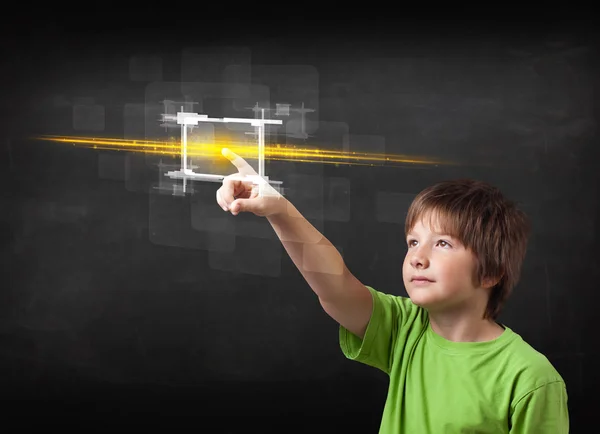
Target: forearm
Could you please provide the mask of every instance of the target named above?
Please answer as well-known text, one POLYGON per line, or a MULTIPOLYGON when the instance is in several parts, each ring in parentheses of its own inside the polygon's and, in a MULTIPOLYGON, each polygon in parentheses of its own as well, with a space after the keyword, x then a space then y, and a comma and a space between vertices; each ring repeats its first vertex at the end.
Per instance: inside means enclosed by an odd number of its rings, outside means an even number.
POLYGON ((322 302, 336 299, 343 289, 345 280, 349 274, 342 257, 338 251, 329 240, 322 235, 287 199, 283 198, 284 202, 283 211, 277 214, 267 217, 269 221, 291 259, 312 289, 322 302))

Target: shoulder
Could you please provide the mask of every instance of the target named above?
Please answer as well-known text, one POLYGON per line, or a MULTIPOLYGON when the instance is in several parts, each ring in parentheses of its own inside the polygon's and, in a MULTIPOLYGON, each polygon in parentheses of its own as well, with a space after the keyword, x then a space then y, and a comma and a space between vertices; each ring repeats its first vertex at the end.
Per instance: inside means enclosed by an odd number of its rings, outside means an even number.
POLYGON ((374 302, 374 315, 381 314, 392 318, 400 323, 397 325, 406 326, 415 323, 425 324, 428 319, 428 314, 426 310, 412 302, 412 300, 408 297, 386 293, 377 290, 370 286, 366 286, 372 294, 374 302))
POLYGON ((564 386, 564 380, 560 374, 547 357, 524 340, 519 334, 512 332, 515 335, 507 349, 509 352, 507 363, 512 371, 516 382, 517 399, 540 388, 550 385, 560 385, 564 386))
POLYGON ((514 383, 510 385, 510 418, 511 432, 520 433, 569 433, 568 397, 566 385, 559 373, 544 354, 538 351, 526 342, 518 335, 512 346, 512 368, 516 374, 514 383))

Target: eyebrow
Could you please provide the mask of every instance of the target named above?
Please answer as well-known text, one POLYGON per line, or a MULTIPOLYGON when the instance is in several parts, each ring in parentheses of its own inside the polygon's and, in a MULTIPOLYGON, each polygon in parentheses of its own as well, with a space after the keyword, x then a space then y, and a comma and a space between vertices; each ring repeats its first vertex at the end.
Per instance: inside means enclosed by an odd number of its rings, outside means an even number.
MULTIPOLYGON (((455 237, 447 233, 443 233, 432 231, 430 232, 433 234, 439 236, 444 236, 452 238, 456 238, 455 237)), ((415 235, 414 232, 410 231, 412 232, 408 232, 406 236, 415 235)))

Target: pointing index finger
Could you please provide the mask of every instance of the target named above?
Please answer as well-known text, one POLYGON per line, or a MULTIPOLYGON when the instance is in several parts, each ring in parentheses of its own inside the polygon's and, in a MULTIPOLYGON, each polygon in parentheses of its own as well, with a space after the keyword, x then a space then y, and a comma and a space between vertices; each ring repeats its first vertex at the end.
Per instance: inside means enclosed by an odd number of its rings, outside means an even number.
POLYGON ((234 164, 241 174, 248 175, 252 175, 256 174, 256 171, 242 158, 227 148, 223 148, 221 152, 223 156, 230 160, 234 164))

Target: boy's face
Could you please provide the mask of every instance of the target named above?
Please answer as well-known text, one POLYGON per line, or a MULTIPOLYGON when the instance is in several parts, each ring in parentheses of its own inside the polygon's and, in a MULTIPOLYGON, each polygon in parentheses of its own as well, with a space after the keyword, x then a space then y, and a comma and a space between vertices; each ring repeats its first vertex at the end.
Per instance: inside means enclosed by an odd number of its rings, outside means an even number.
POLYGON ((435 218, 429 219, 428 215, 423 219, 418 220, 412 230, 407 236, 408 249, 403 266, 403 279, 408 295, 414 303, 431 311, 441 311, 465 307, 475 300, 475 296, 482 293, 475 284, 476 258, 472 251, 465 248, 460 241, 442 232, 435 218), (430 219, 434 226, 430 227, 428 223, 430 219))

